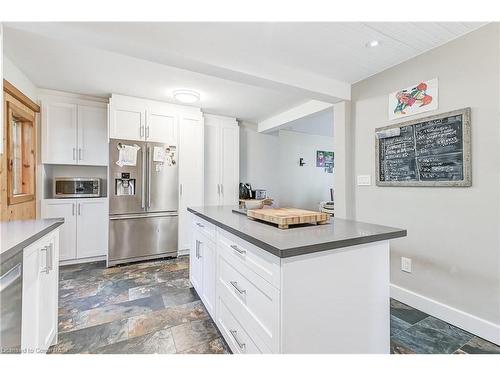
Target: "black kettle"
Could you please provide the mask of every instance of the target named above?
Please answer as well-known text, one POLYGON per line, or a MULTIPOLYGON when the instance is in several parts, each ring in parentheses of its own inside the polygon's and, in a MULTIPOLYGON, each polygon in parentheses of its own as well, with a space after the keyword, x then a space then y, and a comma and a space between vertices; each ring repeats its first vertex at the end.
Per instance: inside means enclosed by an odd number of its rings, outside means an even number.
POLYGON ((239 186, 239 199, 252 199, 252 189, 250 183, 240 183, 239 186))

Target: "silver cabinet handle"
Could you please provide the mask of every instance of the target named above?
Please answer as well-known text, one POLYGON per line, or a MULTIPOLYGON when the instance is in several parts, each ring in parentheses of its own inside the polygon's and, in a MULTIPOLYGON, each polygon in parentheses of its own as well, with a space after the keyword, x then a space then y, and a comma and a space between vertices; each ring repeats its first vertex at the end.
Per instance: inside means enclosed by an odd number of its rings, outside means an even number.
POLYGON ((246 290, 240 289, 238 286, 237 282, 235 281, 230 281, 230 283, 233 287, 238 293, 244 295, 242 294, 246 294, 246 290))
POLYGON ((145 131, 145 137, 147 140, 150 136, 150 130, 149 132, 150 127, 148 126, 146 126, 145 131))
POLYGON ((72 216, 75 216, 75 203, 72 203, 72 216))
POLYGON ((140 138, 143 138, 144 136, 144 127, 141 123, 140 128, 140 138))
POLYGON ((197 221, 196 225, 201 228, 204 228, 204 225, 198 222, 197 221))
POLYGON ((50 266, 47 272, 53 270, 53 252, 54 248, 53 243, 50 243, 48 247, 49 247, 49 249, 47 253, 49 258, 50 262, 49 261, 50 266))
POLYGON ((199 259, 201 258, 200 251, 200 246, 202 243, 201 241, 197 240, 196 241, 196 258, 199 259))
POLYGON ((44 272, 48 274, 50 270, 49 267, 49 256, 50 258, 49 251, 49 246, 45 246, 39 250, 42 252, 45 252, 45 265, 44 269, 41 270, 41 272, 44 272))
POLYGON ((237 336, 237 330, 230 330, 230 332, 232 336, 240 348, 240 349, 244 349, 246 346, 246 344, 241 342, 240 341, 237 336))
POLYGON ((223 196, 224 195, 223 188, 223 184, 220 184, 220 192, 223 196))
POLYGON ((78 215, 81 215, 81 205, 82 204, 78 203, 78 215))
POLYGON ((220 184, 217 184, 217 187, 218 195, 220 195, 220 184))
POLYGON ((236 245, 232 244, 234 245, 231 245, 229 246, 240 254, 242 255, 246 254, 246 251, 241 249, 236 245))
POLYGON ((73 160, 76 160, 76 148, 73 148, 73 160))
POLYGON ((0 292, 1 292, 11 285, 18 279, 21 277, 22 271, 22 265, 23 264, 19 263, 1 276, 0 279, 0 292))
POLYGON ((179 187, 180 191, 179 189, 180 192, 181 197, 183 192, 182 185, 183 184, 180 184, 179 187))

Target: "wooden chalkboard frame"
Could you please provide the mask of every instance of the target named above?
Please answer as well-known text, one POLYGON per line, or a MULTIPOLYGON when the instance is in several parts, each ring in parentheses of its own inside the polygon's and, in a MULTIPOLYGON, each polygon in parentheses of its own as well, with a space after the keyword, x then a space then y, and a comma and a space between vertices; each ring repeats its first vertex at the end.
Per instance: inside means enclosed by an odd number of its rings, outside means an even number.
POLYGON ((435 115, 420 118, 375 129, 375 146, 376 168, 376 186, 403 187, 468 187, 472 186, 471 166, 471 109, 469 107, 461 109, 435 115), (378 137, 376 135, 377 132, 396 128, 401 128, 406 126, 415 125, 423 122, 446 118, 459 115, 462 115, 462 121, 463 158, 463 180, 457 181, 380 181, 380 160, 379 149, 380 145, 378 137))

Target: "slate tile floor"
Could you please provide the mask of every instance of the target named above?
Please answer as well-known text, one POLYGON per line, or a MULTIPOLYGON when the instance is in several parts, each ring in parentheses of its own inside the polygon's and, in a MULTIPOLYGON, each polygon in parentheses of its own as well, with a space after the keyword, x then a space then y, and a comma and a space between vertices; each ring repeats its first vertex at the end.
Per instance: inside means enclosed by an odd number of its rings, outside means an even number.
POLYGON ((500 354, 500 347, 443 321, 393 299, 391 299, 391 354, 449 354, 453 353, 458 354, 500 354))
MULTIPOLYGON (((230 353, 228 347, 189 281, 189 257, 132 264, 107 269, 104 262, 98 262, 61 267, 59 285, 59 331, 58 344, 49 350, 53 353, 230 353)), ((395 300, 391 300, 391 353, 500 353, 500 347, 395 300)))
POLYGON ((104 262, 98 262, 61 267, 59 285, 59 329, 58 344, 50 349, 52 353, 229 353, 228 347, 189 281, 189 257, 132 264, 107 269, 104 262))

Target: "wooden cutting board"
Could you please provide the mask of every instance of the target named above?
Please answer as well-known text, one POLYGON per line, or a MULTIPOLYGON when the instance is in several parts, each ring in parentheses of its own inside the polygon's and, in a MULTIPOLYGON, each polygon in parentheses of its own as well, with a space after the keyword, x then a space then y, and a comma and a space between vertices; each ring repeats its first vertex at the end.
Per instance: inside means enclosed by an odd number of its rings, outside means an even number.
POLYGON ((289 225, 314 223, 315 224, 324 224, 328 222, 329 215, 325 213, 293 208, 264 208, 260 209, 247 210, 247 217, 251 219, 255 219, 277 224, 279 229, 288 229, 289 225))

